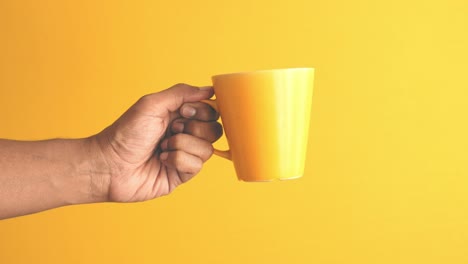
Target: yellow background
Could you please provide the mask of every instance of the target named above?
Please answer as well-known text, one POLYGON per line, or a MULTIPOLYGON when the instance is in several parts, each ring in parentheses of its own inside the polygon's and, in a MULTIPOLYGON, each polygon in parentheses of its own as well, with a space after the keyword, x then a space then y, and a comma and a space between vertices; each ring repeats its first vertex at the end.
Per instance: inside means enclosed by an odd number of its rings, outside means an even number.
MULTIPOLYGON (((344 263, 468 263, 468 105, 468 5, 466 0, 414 1, 334 0, 140 1, 12 1, 0 0, 0 138, 37 139, 60 137, 84 137, 98 132, 113 121, 139 97, 180 82, 202 85, 210 84, 210 75, 227 72, 312 65, 317 69, 306 175, 295 181, 256 184, 237 182, 231 162, 213 157, 196 178, 167 197, 140 204, 99 204, 69 207, 0 222, 0 263, 344 263)), ((224 140, 217 146, 226 147, 224 140)))

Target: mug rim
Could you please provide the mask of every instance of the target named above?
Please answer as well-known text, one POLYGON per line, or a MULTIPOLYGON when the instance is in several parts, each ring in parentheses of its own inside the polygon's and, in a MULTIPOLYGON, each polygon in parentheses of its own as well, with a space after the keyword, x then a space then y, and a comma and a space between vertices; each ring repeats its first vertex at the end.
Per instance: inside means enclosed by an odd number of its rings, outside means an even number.
POLYGON ((220 77, 236 75, 248 75, 262 73, 274 72, 281 71, 291 71, 306 70, 313 71, 316 69, 312 67, 297 67, 293 68, 284 68, 272 69, 260 70, 248 71, 229 73, 213 75, 212 78, 216 78, 220 77))

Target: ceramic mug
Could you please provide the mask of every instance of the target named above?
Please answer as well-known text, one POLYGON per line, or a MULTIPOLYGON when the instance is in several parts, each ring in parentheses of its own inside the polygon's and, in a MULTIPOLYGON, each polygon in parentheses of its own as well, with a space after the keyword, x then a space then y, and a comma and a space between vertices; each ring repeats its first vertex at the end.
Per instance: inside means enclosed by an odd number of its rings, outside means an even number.
POLYGON ((291 68, 216 75, 212 77, 216 99, 206 101, 219 112, 223 124, 229 147, 227 151, 215 150, 215 154, 233 161, 237 176, 239 180, 251 182, 293 179, 303 176, 306 158, 306 153, 312 101, 314 74, 314 68, 291 68))

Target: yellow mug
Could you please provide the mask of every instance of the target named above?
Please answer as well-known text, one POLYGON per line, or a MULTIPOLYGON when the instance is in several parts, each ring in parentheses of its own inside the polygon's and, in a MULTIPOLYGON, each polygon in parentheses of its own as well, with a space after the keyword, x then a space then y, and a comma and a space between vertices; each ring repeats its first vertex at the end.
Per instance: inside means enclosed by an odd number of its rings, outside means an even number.
POLYGON ((313 88, 314 68, 291 68, 216 75, 212 78, 216 99, 207 102, 219 111, 223 124, 228 143, 230 149, 226 151, 215 150, 215 154, 233 161, 237 176, 239 180, 251 182, 293 179, 301 177, 304 173, 313 88))

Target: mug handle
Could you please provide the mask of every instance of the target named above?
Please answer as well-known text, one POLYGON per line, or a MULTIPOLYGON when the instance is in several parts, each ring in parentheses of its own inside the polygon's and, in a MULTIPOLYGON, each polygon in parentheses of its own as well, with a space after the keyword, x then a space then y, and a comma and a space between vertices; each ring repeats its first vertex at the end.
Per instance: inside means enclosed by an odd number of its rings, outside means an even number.
MULTIPOLYGON (((219 150, 215 148, 214 149, 214 154, 216 155, 232 161, 232 157, 231 152, 228 148, 228 150, 219 150)), ((203 102, 209 105, 214 109, 219 112, 217 104, 215 99, 210 99, 206 100, 200 100, 203 102)))

